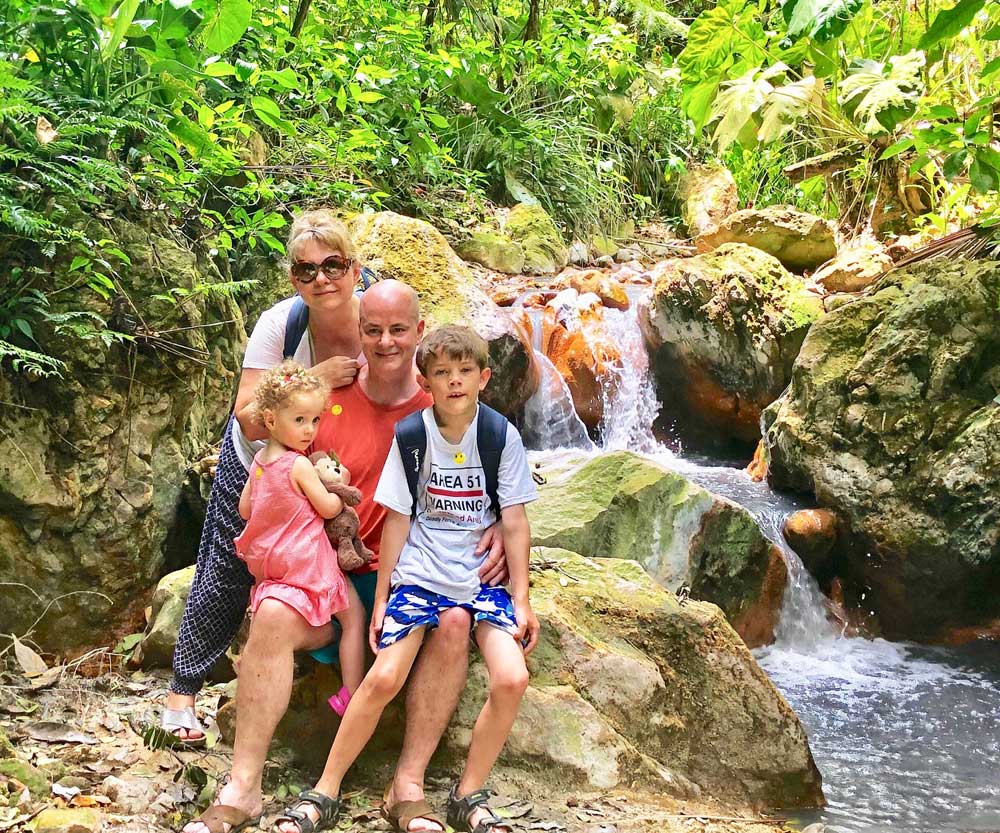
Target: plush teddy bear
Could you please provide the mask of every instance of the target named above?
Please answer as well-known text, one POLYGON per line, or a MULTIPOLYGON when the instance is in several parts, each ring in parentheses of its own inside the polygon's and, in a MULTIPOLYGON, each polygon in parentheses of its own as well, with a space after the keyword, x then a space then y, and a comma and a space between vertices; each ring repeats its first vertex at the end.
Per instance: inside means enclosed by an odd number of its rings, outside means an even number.
POLYGON ((374 553, 364 545, 358 536, 359 519, 354 508, 362 498, 360 490, 350 485, 350 471, 340 463, 335 455, 316 452, 309 457, 328 492, 335 494, 341 499, 344 505, 339 515, 326 520, 325 529, 332 544, 338 552, 338 561, 342 570, 349 571, 355 570, 371 561, 374 553))

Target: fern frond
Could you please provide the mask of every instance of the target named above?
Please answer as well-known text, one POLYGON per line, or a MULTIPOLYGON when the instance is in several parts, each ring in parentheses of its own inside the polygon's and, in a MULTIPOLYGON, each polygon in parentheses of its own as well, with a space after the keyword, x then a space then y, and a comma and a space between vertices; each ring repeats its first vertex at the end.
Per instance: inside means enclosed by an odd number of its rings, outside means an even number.
POLYGON ((66 366, 64 362, 50 355, 17 346, 0 339, 0 365, 8 359, 14 372, 41 377, 61 377, 62 373, 66 366))

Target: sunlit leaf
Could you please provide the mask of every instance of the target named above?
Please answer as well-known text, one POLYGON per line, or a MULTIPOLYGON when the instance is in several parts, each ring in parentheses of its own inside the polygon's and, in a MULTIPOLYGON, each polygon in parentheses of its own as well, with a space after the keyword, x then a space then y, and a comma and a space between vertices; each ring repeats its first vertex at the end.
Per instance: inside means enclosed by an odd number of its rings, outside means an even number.
POLYGON ((782 13, 788 27, 789 38, 798 38, 804 35, 811 37, 822 43, 840 36, 863 5, 864 0, 787 0, 782 5, 782 13))
POLYGON ((922 88, 920 73, 924 65, 924 56, 922 52, 914 51, 901 56, 892 56, 885 64, 868 60, 853 62, 840 86, 838 101, 865 133, 872 135, 888 130, 914 109, 922 88))
POLYGON ((119 6, 114 16, 114 25, 110 37, 101 50, 102 59, 107 60, 118 48, 132 23, 139 5, 139 0, 124 0, 119 6))
POLYGON ((807 114, 823 88, 822 81, 812 75, 800 80, 775 88, 768 97, 761 111, 761 124, 757 133, 757 140, 764 143, 776 141, 794 126, 795 122, 807 114))
POLYGON ((206 48, 213 52, 222 53, 237 43, 249 27, 252 11, 250 0, 215 0, 209 6, 209 11, 201 31, 201 36, 206 48))
POLYGON ((921 38, 918 45, 920 49, 927 50, 944 40, 949 40, 957 36, 961 31, 972 23, 976 15, 985 4, 985 0, 960 0, 953 7, 939 11, 935 17, 933 22, 921 38))

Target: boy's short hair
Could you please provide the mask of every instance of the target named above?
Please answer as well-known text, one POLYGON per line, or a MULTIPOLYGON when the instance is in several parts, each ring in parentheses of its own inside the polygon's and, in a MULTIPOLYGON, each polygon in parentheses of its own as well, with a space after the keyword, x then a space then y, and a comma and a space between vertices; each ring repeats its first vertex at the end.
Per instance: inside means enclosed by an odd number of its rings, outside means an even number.
POLYGON ((488 346, 486 341, 470 327, 457 325, 447 325, 436 328, 424 337, 417 348, 416 363, 421 374, 426 376, 430 362, 444 355, 453 360, 473 359, 482 371, 488 366, 488 346))

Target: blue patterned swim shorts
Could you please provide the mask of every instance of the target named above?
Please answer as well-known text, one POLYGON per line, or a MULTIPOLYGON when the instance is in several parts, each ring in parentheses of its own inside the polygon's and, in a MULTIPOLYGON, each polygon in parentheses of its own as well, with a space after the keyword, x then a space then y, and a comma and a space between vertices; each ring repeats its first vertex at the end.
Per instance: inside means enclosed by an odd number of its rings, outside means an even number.
POLYGON ((502 587, 482 586, 476 598, 467 603, 460 603, 415 585, 400 585, 391 592, 385 614, 379 648, 384 648, 404 638, 416 627, 426 626, 428 630, 438 626, 441 612, 454 607, 461 607, 472 614, 472 627, 482 621, 512 634, 518 631, 510 594, 502 587))

